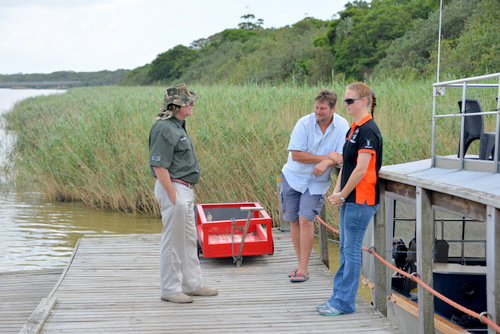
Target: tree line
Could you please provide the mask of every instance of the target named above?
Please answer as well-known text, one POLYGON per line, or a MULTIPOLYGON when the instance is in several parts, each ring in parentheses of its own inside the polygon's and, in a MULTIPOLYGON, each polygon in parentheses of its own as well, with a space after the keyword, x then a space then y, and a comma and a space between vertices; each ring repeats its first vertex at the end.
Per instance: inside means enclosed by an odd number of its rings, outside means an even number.
POLYGON ((120 70, 112 71, 84 72, 64 71, 60 71, 47 74, 38 73, 28 74, 18 73, 20 74, 0 75, 0 82, 33 82, 56 81, 79 81, 83 82, 79 86, 106 86, 119 84, 123 80, 124 80, 130 71, 125 69, 118 69, 120 70))
MULTIPOLYGON (((346 80, 362 80, 368 77, 377 78, 414 79, 435 77, 437 62, 439 12, 440 0, 375 0, 369 1, 355 0, 347 3, 343 10, 333 15, 331 20, 320 20, 308 17, 291 25, 279 28, 263 28, 264 21, 251 14, 242 16, 243 21, 235 28, 228 28, 207 38, 196 39, 189 46, 178 45, 158 55, 152 62, 132 70, 106 71, 91 73, 57 72, 50 75, 52 80, 83 80, 85 85, 100 85, 109 84, 134 85, 171 84, 181 82, 188 82, 200 84, 236 84, 261 83, 272 84, 289 83, 312 84, 346 80)), ((500 0, 445 0, 442 15, 442 42, 440 68, 443 78, 457 78, 498 72, 500 68, 500 0)), ((22 81, 9 76, 0 76, 0 81, 22 81)))
MULTIPOLYGON (((324 21, 308 17, 294 24, 277 29, 262 29, 263 21, 250 14, 242 17, 246 21, 239 24, 238 28, 225 30, 212 36, 194 41, 190 46, 178 45, 158 55, 151 63, 132 70, 121 83, 131 85, 144 85, 156 83, 194 82, 203 84, 226 83, 236 84, 296 82, 310 84, 343 80, 362 80, 369 76, 405 79, 429 78, 435 76, 437 60, 439 15, 440 0, 385 0, 359 1, 350 1, 332 20, 324 21)), ((442 17, 442 44, 440 68, 444 77, 462 77, 492 73, 500 70, 500 0, 445 0, 442 17)))

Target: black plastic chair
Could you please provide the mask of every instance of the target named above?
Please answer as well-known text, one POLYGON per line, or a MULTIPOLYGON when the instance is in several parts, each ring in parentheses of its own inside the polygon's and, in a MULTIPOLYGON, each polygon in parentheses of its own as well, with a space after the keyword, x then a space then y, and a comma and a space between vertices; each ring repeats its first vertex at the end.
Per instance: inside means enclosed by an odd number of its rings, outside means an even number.
MULTIPOLYGON (((490 155, 494 158, 495 138, 495 133, 484 133, 484 115, 478 115, 476 116, 470 116, 464 117, 464 157, 468 148, 473 141, 477 139, 480 139, 479 156, 479 160, 488 160, 490 155)), ((480 103, 477 99, 466 99, 465 113, 480 113, 482 110, 480 103)), ((462 100, 458 100, 460 111, 462 110, 462 100)), ((460 156, 460 150, 457 155, 460 156)))

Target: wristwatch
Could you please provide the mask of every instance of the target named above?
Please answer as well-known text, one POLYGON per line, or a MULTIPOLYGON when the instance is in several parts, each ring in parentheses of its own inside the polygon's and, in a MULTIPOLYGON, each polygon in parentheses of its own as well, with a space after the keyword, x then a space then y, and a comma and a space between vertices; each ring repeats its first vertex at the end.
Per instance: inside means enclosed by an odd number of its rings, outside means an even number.
POLYGON ((345 202, 345 198, 342 197, 340 192, 339 191, 338 195, 342 203, 344 203, 345 202))

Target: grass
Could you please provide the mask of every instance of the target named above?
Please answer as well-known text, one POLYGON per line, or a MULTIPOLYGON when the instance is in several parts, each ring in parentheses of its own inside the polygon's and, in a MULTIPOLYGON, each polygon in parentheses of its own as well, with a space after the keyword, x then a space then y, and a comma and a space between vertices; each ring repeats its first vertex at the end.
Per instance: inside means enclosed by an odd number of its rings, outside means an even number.
MULTIPOLYGON (((34 188, 51 198, 66 201, 82 201, 91 206, 135 213, 160 214, 154 195, 154 181, 148 167, 148 135, 162 101, 164 87, 97 87, 72 89, 61 95, 42 96, 24 100, 5 116, 8 129, 15 132, 17 139, 10 163, 10 172, 16 171, 15 182, 17 187, 34 188)), ((261 202, 276 224, 279 210, 276 188, 276 178, 287 158, 287 147, 291 131, 299 118, 313 111, 315 96, 323 86, 307 86, 285 85, 275 87, 255 85, 235 86, 189 86, 201 97, 196 103, 193 116, 188 119, 187 129, 194 142, 202 171, 202 177, 197 188, 197 203, 255 201, 261 202)), ((375 118, 384 136, 384 165, 429 158, 431 153, 432 86, 430 82, 389 81, 368 83, 378 96, 375 118)), ((458 146, 457 125, 459 121, 446 119, 438 124, 438 154, 455 154, 458 146)), ((459 89, 440 97, 440 112, 458 110, 457 100, 461 98, 459 89)), ((326 87, 336 91, 342 100, 347 83, 336 83, 326 87)), ((342 103, 338 103, 337 112, 352 123, 352 118, 347 115, 342 103)), ((328 221, 337 221, 334 210, 328 210, 328 221)), ((486 100, 487 96, 471 92, 470 96, 486 100)))

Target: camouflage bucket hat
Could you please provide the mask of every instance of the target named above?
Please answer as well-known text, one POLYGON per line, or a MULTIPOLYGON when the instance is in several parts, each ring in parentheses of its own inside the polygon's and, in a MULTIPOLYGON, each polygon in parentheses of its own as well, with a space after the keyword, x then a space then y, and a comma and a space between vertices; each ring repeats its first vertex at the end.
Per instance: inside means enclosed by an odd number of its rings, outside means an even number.
POLYGON ((192 92, 188 90, 187 86, 183 83, 182 84, 166 88, 164 98, 164 102, 161 107, 161 111, 166 111, 168 106, 171 104, 174 104, 178 106, 186 106, 190 104, 200 97, 192 92))

